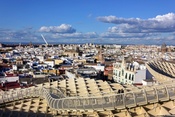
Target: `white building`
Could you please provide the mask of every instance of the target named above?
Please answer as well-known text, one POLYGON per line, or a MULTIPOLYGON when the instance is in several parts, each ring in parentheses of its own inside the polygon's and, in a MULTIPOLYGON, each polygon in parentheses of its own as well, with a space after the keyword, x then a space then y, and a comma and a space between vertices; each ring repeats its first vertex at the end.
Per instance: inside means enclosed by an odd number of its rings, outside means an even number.
POLYGON ((92 65, 88 64, 90 65, 84 65, 87 67, 93 67, 93 68, 97 70, 95 71, 104 71, 105 66, 99 65, 101 64, 92 65))
POLYGON ((44 56, 38 56, 40 55, 36 56, 36 58, 38 58, 40 62, 44 62, 44 56))
POLYGON ((149 72, 144 65, 140 65, 136 62, 130 63, 126 63, 124 59, 123 59, 121 64, 121 62, 117 62, 113 64, 113 77, 114 81, 122 84, 142 84, 142 80, 149 78, 152 78, 151 74, 149 72))
POLYGON ((45 60, 44 63, 52 67, 55 65, 53 60, 45 60))

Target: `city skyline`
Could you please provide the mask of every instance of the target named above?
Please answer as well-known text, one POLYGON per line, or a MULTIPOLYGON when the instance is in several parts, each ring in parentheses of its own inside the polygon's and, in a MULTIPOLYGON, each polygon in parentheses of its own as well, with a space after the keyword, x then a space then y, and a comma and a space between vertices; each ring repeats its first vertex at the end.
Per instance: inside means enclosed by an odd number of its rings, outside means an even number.
POLYGON ((145 1, 141 1, 137 0, 133 1, 126 0, 122 1, 112 1, 103 0, 105 1, 95 0, 82 1, 74 0, 75 1, 67 0, 62 1, 52 0, 53 1, 45 0, 40 0, 36 1, 32 0, 29 1, 25 0, 16 0, 12 1, 8 0, 0 0, 0 42, 25 42, 40 43, 44 42, 41 36, 42 33, 48 42, 49 43, 106 43, 129 44, 160 44, 165 43, 171 45, 175 45, 175 14, 174 1, 172 0, 167 1, 161 0, 158 2, 149 0, 145 1))

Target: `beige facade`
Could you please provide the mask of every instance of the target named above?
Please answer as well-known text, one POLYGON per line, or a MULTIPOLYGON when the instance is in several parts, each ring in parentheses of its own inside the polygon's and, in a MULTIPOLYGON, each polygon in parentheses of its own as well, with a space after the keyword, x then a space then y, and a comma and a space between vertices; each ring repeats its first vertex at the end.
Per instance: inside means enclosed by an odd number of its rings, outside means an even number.
POLYGON ((63 63, 63 60, 57 59, 54 60, 55 65, 60 65, 58 64, 63 63))
POLYGON ((114 81, 122 84, 133 84, 135 80, 135 69, 132 67, 127 67, 125 62, 123 58, 123 60, 122 63, 118 62, 114 63, 113 66, 113 77, 114 81))
POLYGON ((23 60, 19 59, 16 60, 16 65, 22 65, 23 64, 23 60))
POLYGON ((86 59, 74 59, 74 62, 77 63, 81 63, 85 64, 86 63, 86 59))
POLYGON ((59 74, 59 70, 55 69, 53 70, 43 70, 43 73, 48 74, 54 74, 58 75, 59 74))
POLYGON ((78 55, 79 54, 75 51, 65 51, 63 54, 69 57, 77 57, 78 55))

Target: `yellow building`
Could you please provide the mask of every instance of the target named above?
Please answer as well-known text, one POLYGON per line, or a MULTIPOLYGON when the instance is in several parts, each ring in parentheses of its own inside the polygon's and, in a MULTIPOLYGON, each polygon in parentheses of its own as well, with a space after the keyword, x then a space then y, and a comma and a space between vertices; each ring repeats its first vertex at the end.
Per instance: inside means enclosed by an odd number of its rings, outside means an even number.
POLYGON ((58 64, 63 63, 63 60, 59 59, 55 59, 54 61, 55 65, 60 65, 58 64))
POLYGON ((72 50, 73 51, 66 51, 63 53, 65 56, 72 57, 77 57, 78 55, 78 53, 77 52, 72 50))
POLYGON ((74 63, 81 63, 85 64, 86 63, 86 59, 76 59, 75 58, 74 63))
POLYGON ((53 70, 43 70, 43 73, 46 74, 53 74, 58 75, 59 74, 59 70, 55 69, 53 70))

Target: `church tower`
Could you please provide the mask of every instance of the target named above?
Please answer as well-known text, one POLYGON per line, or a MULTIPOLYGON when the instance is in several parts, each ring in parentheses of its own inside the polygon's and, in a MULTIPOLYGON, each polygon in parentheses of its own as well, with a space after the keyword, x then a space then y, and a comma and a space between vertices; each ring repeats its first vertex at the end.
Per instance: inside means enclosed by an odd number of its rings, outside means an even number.
POLYGON ((103 63, 104 63, 104 57, 102 51, 102 46, 100 46, 100 48, 98 52, 98 62, 103 63))

